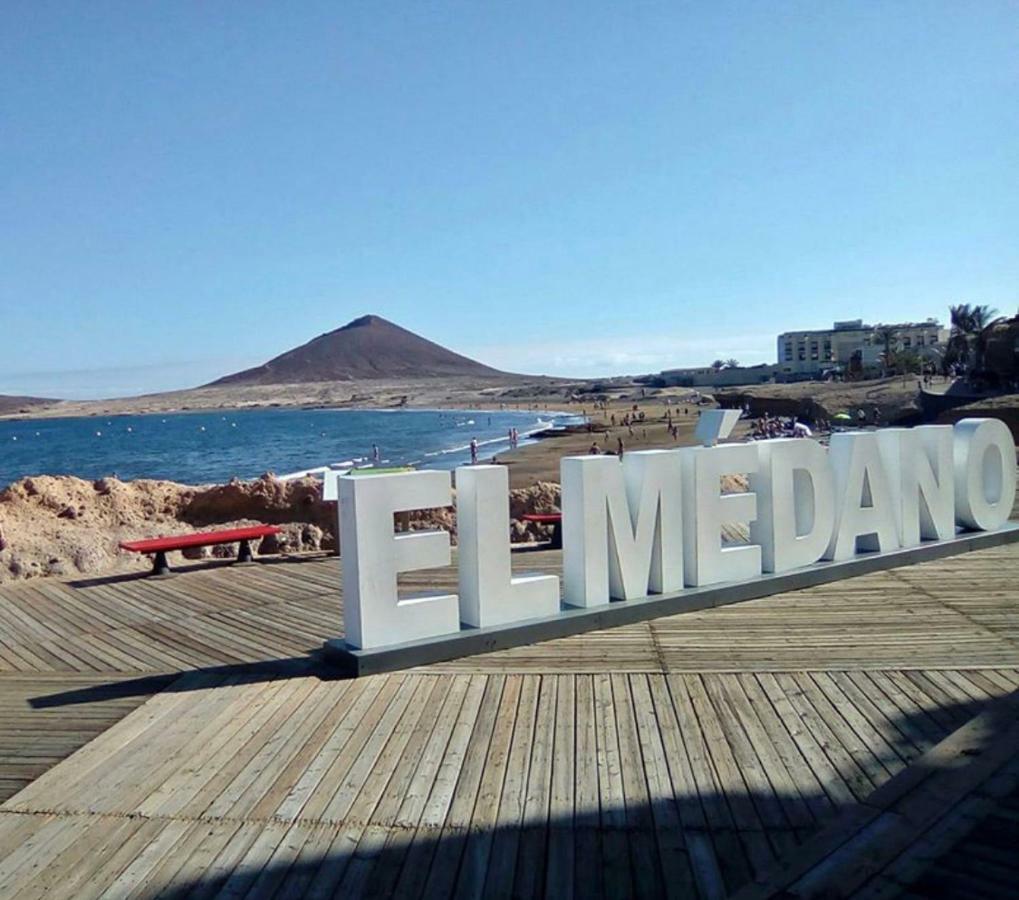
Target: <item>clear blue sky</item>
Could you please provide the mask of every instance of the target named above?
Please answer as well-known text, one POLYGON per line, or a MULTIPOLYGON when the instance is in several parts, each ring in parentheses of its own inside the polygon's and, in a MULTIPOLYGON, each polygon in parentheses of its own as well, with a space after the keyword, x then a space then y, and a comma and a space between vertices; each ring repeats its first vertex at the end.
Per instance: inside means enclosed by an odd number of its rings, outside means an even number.
POLYGON ((1019 303, 1019 4, 1012 2, 853 2, 448 3, 62 2, 7 0, 0 34, 0 391, 94 397, 187 386, 265 359, 363 313, 374 312, 487 362, 516 370, 583 375, 647 371, 734 356, 746 362, 773 361, 776 332, 857 317, 879 322, 945 316, 949 302, 986 302, 1012 314, 1019 303))

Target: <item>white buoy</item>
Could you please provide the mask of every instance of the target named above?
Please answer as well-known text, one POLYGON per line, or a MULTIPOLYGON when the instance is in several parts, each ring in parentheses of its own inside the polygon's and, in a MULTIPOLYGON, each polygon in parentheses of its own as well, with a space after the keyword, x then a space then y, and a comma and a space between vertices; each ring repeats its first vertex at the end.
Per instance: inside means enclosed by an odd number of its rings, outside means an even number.
POLYGON ((96 436, 100 437, 102 436, 102 432, 98 430, 96 432, 96 436))

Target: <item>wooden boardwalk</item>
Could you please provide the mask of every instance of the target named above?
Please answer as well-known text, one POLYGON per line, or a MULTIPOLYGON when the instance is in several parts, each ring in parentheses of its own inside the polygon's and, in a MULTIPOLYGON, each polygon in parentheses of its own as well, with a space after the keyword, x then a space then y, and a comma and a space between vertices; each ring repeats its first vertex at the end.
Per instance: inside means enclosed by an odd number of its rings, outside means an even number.
MULTIPOLYGON (((749 602, 358 681, 337 679, 308 653, 343 630, 338 560, 326 558, 234 568, 199 568, 169 580, 113 579, 88 584, 32 583, 0 589, 0 785, 10 796, 0 810, 0 897, 599 896, 812 896, 917 894, 929 868, 952 871, 967 841, 992 855, 988 821, 1007 816, 1018 736, 1008 705, 1019 685, 1019 549, 1014 545, 749 602), (902 851, 876 861, 859 834, 864 815, 891 817, 902 851), (830 884, 819 877, 837 859, 865 877, 830 884)), ((515 554, 516 568, 558 571, 560 553, 515 554)), ((454 570, 408 578, 408 584, 452 585, 454 570)))

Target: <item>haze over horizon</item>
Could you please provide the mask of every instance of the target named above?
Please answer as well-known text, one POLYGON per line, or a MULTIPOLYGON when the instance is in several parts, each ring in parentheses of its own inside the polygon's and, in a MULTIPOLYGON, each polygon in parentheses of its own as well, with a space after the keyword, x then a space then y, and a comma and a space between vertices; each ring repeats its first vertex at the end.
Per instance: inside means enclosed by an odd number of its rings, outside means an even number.
POLYGON ((859 317, 873 322, 945 318, 951 302, 987 303, 1011 315, 1019 302, 1019 6, 990 0, 982 4, 736 3, 480 7, 445 3, 386 10, 308 2, 296 10, 194 4, 80 7, 22 2, 8 4, 0 40, 0 225, 1 393, 87 398, 183 388, 255 365, 364 314, 377 314, 437 343, 502 370, 572 376, 631 374, 734 357, 747 364, 774 361, 775 334, 859 317))

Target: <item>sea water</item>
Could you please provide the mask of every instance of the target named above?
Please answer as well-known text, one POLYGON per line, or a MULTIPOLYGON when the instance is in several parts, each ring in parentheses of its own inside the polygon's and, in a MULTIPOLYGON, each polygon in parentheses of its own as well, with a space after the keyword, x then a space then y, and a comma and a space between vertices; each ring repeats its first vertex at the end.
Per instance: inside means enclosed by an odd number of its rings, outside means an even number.
POLYGON ((448 469, 469 460, 470 440, 477 439, 481 461, 508 450, 508 430, 516 427, 524 444, 528 435, 544 428, 579 421, 576 417, 546 411, 261 409, 249 410, 0 421, 0 487, 24 476, 68 474, 91 480, 107 476, 124 479, 151 478, 198 484, 224 482, 234 477, 249 479, 270 471, 280 475, 332 464, 370 464, 373 444, 379 447, 380 465, 405 465, 448 469))

